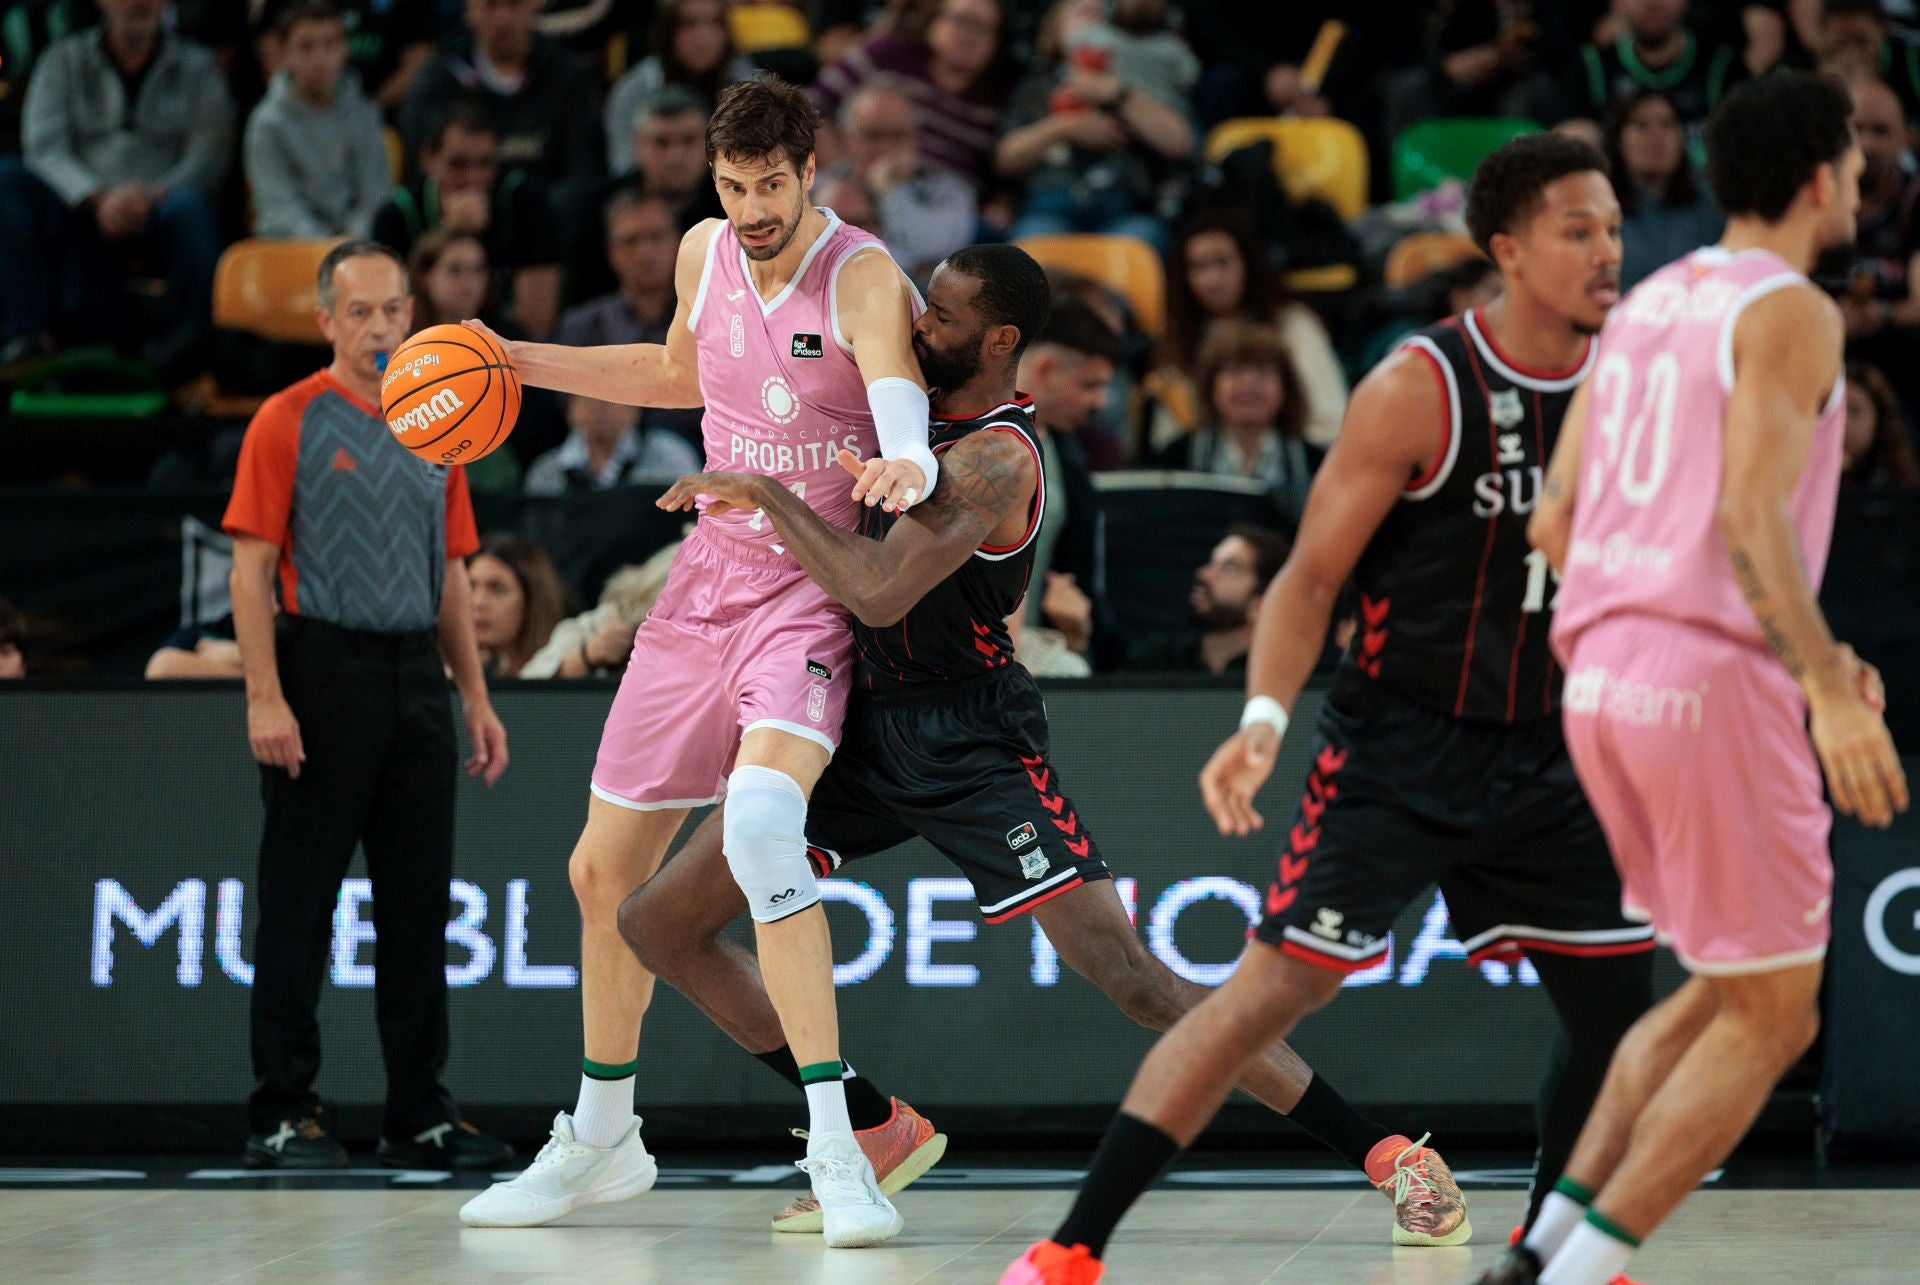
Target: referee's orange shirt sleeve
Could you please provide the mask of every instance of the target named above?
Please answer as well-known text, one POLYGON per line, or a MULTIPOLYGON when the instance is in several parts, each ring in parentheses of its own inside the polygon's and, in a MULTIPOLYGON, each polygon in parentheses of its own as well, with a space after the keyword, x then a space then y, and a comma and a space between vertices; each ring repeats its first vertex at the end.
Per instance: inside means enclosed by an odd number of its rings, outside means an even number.
POLYGON ((478 551, 479 542, 469 489, 463 466, 453 466, 448 469, 446 492, 446 523, 445 544, 447 557, 463 559, 478 551))
POLYGON ((221 525, 228 534, 255 536, 286 550, 299 451, 300 419, 306 401, 278 395, 262 405, 247 428, 238 460, 234 488, 221 525))

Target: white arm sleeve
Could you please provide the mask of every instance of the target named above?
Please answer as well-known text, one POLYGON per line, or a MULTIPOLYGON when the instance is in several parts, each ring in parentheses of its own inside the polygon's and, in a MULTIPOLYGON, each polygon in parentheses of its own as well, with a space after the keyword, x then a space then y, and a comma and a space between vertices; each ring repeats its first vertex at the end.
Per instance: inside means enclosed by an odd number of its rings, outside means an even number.
POLYGON ((938 464, 928 445, 930 426, 930 400, 927 392, 907 378, 894 376, 877 380, 867 386, 867 394, 874 419, 881 453, 886 459, 911 461, 921 468, 926 478, 925 492, 913 498, 918 502, 932 493, 938 474, 938 464))

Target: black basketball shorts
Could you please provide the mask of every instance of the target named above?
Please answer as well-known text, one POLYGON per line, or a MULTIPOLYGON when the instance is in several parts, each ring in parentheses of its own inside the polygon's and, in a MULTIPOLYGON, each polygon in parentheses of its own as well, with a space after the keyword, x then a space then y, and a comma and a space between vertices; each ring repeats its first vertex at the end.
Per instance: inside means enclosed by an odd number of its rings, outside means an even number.
POLYGON ((1096 845, 1048 758, 1049 736, 1042 696, 1028 673, 1017 665, 980 676, 884 693, 854 693, 838 750, 810 798, 807 822, 809 854, 823 877, 853 861, 886 851, 917 835, 931 843, 971 881, 982 916, 989 923, 1000 923, 1086 882, 1112 877, 1096 845))
POLYGON ((1339 971, 1357 971, 1381 962, 1395 917, 1415 898, 1437 883, 1451 915, 1453 932, 1473 962, 1489 958, 1515 959, 1528 950, 1574 955, 1608 955, 1652 949, 1652 929, 1621 916, 1621 884, 1600 827, 1577 782, 1557 716, 1511 726, 1467 722, 1421 706, 1372 681, 1339 682, 1320 713, 1313 763, 1298 807, 1287 830, 1256 937, 1294 957, 1339 971))

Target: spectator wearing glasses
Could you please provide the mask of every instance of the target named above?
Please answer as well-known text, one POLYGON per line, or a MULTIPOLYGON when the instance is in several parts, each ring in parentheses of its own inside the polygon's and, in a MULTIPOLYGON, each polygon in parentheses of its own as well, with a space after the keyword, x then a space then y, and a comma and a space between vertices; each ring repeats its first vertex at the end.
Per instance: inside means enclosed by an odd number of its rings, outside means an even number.
POLYGON ((420 152, 421 179, 393 191, 374 219, 373 238, 406 256, 424 233, 441 226, 477 235, 484 244, 494 277, 494 298, 528 335, 540 339, 550 333, 557 314, 560 288, 559 254, 550 211, 538 180, 500 165, 500 137, 484 104, 473 98, 454 98, 441 105, 420 152))
POLYGON ((870 195, 890 252, 914 279, 924 284, 934 267, 954 251, 973 243, 978 225, 978 201, 973 185, 953 171, 930 166, 920 153, 920 127, 914 103, 901 88, 885 80, 864 86, 844 101, 840 121, 845 160, 827 173, 826 178, 853 178, 870 195))
MULTIPOLYGON (((809 92, 826 122, 837 122, 844 102, 863 86, 886 77, 914 103, 921 128, 918 145, 924 162, 962 175, 981 190, 992 181, 995 141, 1000 131, 1008 81, 1002 62, 1006 41, 1006 14, 998 0, 905 0, 890 32, 862 43, 823 70, 809 92)), ((821 133, 822 157, 837 160, 844 145, 834 129, 821 133)))

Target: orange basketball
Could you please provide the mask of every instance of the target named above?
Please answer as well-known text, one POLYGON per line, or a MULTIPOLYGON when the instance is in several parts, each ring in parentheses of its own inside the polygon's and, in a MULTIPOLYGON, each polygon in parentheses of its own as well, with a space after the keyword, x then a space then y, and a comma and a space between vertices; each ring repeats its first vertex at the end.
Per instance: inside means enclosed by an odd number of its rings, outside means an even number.
POLYGON ((381 395, 385 416, 396 441, 415 456, 436 464, 467 464, 480 460, 506 441, 514 426, 522 403, 521 381, 507 353, 488 336, 459 324, 440 324, 413 334, 391 354, 381 382, 381 395))

